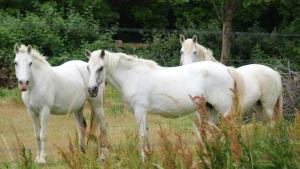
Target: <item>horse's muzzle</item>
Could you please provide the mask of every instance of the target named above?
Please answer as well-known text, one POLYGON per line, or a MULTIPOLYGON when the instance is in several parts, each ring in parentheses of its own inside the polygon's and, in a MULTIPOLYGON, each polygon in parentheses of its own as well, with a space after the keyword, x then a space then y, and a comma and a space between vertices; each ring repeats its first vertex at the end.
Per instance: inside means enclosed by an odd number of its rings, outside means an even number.
POLYGON ((98 89, 100 88, 96 87, 88 87, 88 91, 91 97, 96 97, 98 93, 98 89))
POLYGON ((19 87, 21 91, 27 91, 29 82, 28 80, 26 81, 18 81, 19 87))

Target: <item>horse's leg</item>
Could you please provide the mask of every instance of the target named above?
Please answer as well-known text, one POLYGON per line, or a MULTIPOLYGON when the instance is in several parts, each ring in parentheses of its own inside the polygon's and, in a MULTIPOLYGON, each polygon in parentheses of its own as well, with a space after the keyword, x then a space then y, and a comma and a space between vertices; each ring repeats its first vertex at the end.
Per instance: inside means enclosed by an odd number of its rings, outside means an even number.
MULTIPOLYGON (((219 102, 217 101, 210 103, 213 105, 214 105, 215 112, 216 110, 221 115, 222 113, 223 117, 225 117, 231 112, 232 104, 232 99, 233 98, 229 97, 227 99, 223 99, 223 102, 219 102)), ((220 97, 222 96, 220 93, 220 97)), ((225 98, 227 97, 223 97, 225 98)))
POLYGON ((47 138, 47 133, 48 121, 50 113, 50 111, 48 107, 46 106, 44 107, 43 107, 41 112, 40 115, 41 129, 40 134, 41 146, 41 150, 40 157, 37 162, 40 163, 46 163, 46 159, 47 153, 46 155, 47 138))
POLYGON ((278 97, 274 97, 273 93, 272 95, 263 95, 262 100, 261 98, 261 102, 263 110, 264 115, 263 118, 263 122, 267 124, 268 126, 273 127, 275 123, 274 119, 273 115, 274 117, 274 108, 278 97))
POLYGON ((255 105, 254 104, 253 109, 255 113, 256 120, 260 121, 264 119, 264 112, 263 108, 261 104, 257 105, 255 105))
POLYGON ((134 109, 135 118, 139 128, 139 140, 141 155, 142 161, 145 161, 146 157, 146 155, 144 151, 146 147, 145 147, 148 140, 147 139, 147 113, 145 109, 143 108, 138 107, 134 109))
MULTIPOLYGON (((91 125, 97 126, 97 124, 96 122, 100 121, 100 132, 99 141, 100 145, 98 151, 100 155, 99 157, 99 161, 101 162, 105 160, 107 155, 108 155, 107 140, 106 128, 105 117, 103 106, 103 98, 102 100, 103 95, 101 94, 102 95, 97 94, 99 95, 95 98, 90 100, 90 102, 92 109, 92 115, 93 121, 91 125), (102 151, 101 149, 102 147, 102 151)), ((93 126, 91 130, 95 130, 93 126)))
POLYGON ((214 124, 217 124, 219 121, 219 113, 214 109, 210 109, 209 111, 208 120, 214 124))
POLYGON ((82 106, 79 110, 74 113, 74 117, 76 121, 78 134, 80 148, 82 152, 85 152, 85 141, 86 127, 87 125, 85 120, 83 116, 83 108, 82 106))
POLYGON ((41 146, 40 133, 41 129, 40 122, 39 114, 36 113, 32 111, 28 110, 27 111, 27 112, 31 118, 33 123, 33 126, 37 142, 37 154, 35 160, 37 162, 38 162, 41 151, 41 146))

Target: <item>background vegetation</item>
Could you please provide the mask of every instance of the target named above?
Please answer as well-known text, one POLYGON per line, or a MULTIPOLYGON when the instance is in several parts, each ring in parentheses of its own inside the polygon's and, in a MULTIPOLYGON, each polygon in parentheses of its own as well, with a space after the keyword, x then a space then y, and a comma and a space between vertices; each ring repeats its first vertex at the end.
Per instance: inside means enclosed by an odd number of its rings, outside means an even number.
MULTIPOLYGON (((183 33, 189 38, 194 34, 198 35, 200 43, 212 49, 216 57, 220 59, 221 51, 221 36, 222 24, 217 15, 213 2, 221 4, 226 1, 190 0, 155 0, 151 1, 129 0, 117 0, 113 1, 105 0, 84 0, 80 1, 76 0, 61 1, 55 0, 2 0, 0 7, 0 67, 10 67, 14 56, 13 47, 15 43, 31 44, 42 51, 49 59, 52 64, 57 65, 67 60, 74 59, 85 59, 83 53, 85 48, 92 50, 102 48, 115 51, 121 51, 156 60, 163 65, 178 65, 179 55, 179 34, 183 33), (142 47, 135 45, 125 45, 119 46, 113 42, 119 38, 126 43, 143 43, 148 44, 142 47)), ((300 5, 298 0, 255 0, 253 1, 244 1, 234 15, 233 25, 232 46, 229 65, 237 65, 244 64, 259 60, 269 63, 273 63, 279 59, 283 61, 288 59, 300 61, 300 20, 299 11, 300 5)), ((292 68, 299 69, 297 62, 292 62, 292 68)))
MULTIPOLYGON (((52 117, 49 129, 49 138, 62 149, 50 149, 49 162, 46 166, 39 166, 32 162, 35 154, 34 148, 36 143, 30 119, 26 116, 24 107, 20 105, 20 92, 16 89, 12 90, 0 89, 0 135, 1 159, 0 168, 104 168, 176 168, 227 168, 300 168, 299 161, 299 130, 300 120, 299 113, 288 123, 284 121, 279 125, 272 129, 264 127, 254 121, 250 126, 232 123, 228 126, 220 126, 219 134, 209 133, 203 133, 207 126, 201 126, 198 121, 192 122, 197 118, 193 115, 178 119, 169 119, 158 117, 149 117, 149 130, 154 150, 148 152, 149 158, 146 163, 141 163, 137 146, 136 128, 133 115, 125 109, 117 92, 108 87, 106 91, 105 108, 111 146, 111 154, 104 166, 99 166, 95 158, 94 147, 88 154, 81 154, 72 140, 68 142, 65 138, 75 131, 72 116, 52 117), (12 131, 10 122, 16 126, 15 134, 20 136, 19 144, 15 144, 16 137, 12 131), (8 155, 10 149, 14 150, 15 157, 8 155), (207 135, 214 135, 213 141, 209 139, 207 135), (61 131, 62 123, 66 128, 61 131), (200 143, 200 136, 204 142, 200 143), (57 150, 62 157, 58 156, 57 150), (5 141, 9 143, 8 148, 5 141)), ((10 72, 14 77, 12 62, 14 57, 13 46, 17 43, 31 44, 49 58, 49 62, 53 65, 58 65, 68 60, 75 59, 85 60, 83 53, 84 49, 94 50, 101 49, 124 52, 155 60, 165 66, 179 65, 179 34, 183 33, 187 38, 196 33, 201 44, 212 49, 215 55, 219 60, 221 54, 222 28, 222 22, 217 14, 215 4, 219 7, 227 1, 223 0, 110 0, 69 0, 65 1, 53 0, 0 0, 0 79, 2 72, 10 72), (115 43, 115 40, 123 40, 123 44, 115 43)), ((275 65, 286 65, 286 61, 291 60, 291 68, 300 71, 300 0, 244 0, 234 14, 232 29, 232 47, 228 65, 240 65, 254 62, 275 65)))

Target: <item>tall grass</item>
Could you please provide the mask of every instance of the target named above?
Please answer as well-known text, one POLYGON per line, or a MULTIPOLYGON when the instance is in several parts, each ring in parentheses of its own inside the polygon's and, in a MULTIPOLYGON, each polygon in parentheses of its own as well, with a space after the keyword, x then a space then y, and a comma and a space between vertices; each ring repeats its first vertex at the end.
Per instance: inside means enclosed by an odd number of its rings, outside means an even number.
MULTIPOLYGON (((233 101, 232 112, 225 118, 221 118, 218 127, 208 121, 208 113, 204 97, 190 97, 194 102, 199 105, 199 115, 197 120, 195 120, 194 136, 188 139, 183 137, 183 133, 174 132, 172 129, 160 126, 157 133, 159 136, 159 145, 152 145, 153 147, 148 155, 148 159, 144 162, 141 161, 138 149, 138 142, 136 134, 132 133, 127 133, 127 139, 125 143, 111 148, 109 157, 103 165, 98 167, 111 168, 147 168, 172 169, 176 168, 193 169, 203 169, 226 168, 230 169, 239 168, 300 168, 299 162, 300 160, 299 151, 300 146, 295 143, 299 137, 300 115, 298 113, 294 124, 283 121, 272 128, 264 126, 254 120, 251 124, 242 124, 242 112, 239 106, 239 100, 236 89, 232 90, 235 93, 233 101)), ((70 159, 62 158, 66 163, 70 159)))
MULTIPOLYGON (((87 150, 85 154, 81 152, 77 142, 77 138, 73 139, 69 138, 67 147, 56 147, 62 161, 62 166, 72 169, 83 168, 94 169, 101 168, 113 169, 116 168, 146 168, 171 169, 175 168, 192 169, 224 169, 246 168, 257 169, 266 169, 285 168, 289 169, 300 168, 300 155, 299 157, 300 147, 298 141, 300 137, 300 114, 297 110, 295 114, 295 119, 293 123, 289 122, 283 120, 272 128, 265 126, 254 119, 250 124, 243 124, 242 119, 242 111, 238 105, 239 100, 235 89, 234 91, 235 95, 232 108, 232 112, 225 118, 221 118, 219 125, 214 125, 208 121, 208 114, 204 97, 190 97, 199 106, 198 117, 191 128, 192 136, 186 138, 185 131, 177 130, 161 124, 156 133, 159 137, 158 144, 149 144, 146 150, 147 160, 143 162, 141 161, 137 133, 131 131, 125 131, 126 139, 123 143, 109 147, 109 154, 106 160, 100 164, 97 158, 98 153, 95 147, 98 143, 99 139, 91 139, 91 143, 87 146, 87 150)), ((16 155, 14 155, 15 163, 10 163, 0 164, 0 168, 41 168, 33 162, 32 154, 22 143, 15 132, 19 149, 16 155)), ((152 137, 150 136, 150 143, 152 137)))

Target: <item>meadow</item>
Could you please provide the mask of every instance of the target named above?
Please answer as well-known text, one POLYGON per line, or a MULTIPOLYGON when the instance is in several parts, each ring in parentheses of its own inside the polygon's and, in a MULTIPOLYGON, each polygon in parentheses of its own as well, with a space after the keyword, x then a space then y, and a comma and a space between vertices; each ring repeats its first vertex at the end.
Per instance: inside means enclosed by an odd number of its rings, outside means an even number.
MULTIPOLYGON (((45 165, 36 165, 33 161, 36 151, 36 143, 31 120, 27 115, 18 89, 0 89, 0 168, 54 168, 58 169, 69 168, 140 168, 232 168, 300 168, 300 159, 299 155, 300 149, 299 141, 300 133, 300 117, 298 112, 293 121, 286 121, 284 120, 273 128, 269 128, 253 119, 251 123, 243 124, 237 114, 235 118, 224 119, 218 128, 212 128, 208 124, 201 122, 203 119, 198 119, 196 114, 192 114, 181 118, 173 119, 150 115, 148 117, 149 122, 150 148, 147 150, 148 158, 145 162, 141 162, 139 155, 138 146, 137 127, 133 114, 126 110, 117 91, 108 86, 105 93, 105 110, 108 135, 108 140, 110 152, 106 161, 100 166, 96 159, 96 141, 90 141, 88 146, 86 154, 81 153, 77 147, 76 142, 76 127, 72 115, 56 116, 52 115, 49 120, 48 149, 48 163, 45 165)), ((87 121, 89 121, 90 110, 88 104, 84 110, 87 121)))

